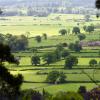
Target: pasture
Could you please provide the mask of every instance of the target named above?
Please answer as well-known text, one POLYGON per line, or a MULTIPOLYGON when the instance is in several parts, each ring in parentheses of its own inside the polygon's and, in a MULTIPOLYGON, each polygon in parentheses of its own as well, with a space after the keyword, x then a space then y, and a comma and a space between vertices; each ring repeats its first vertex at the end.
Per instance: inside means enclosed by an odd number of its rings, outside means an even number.
POLYGON ((0 17, 0 33, 6 34, 8 33, 16 35, 26 34, 26 32, 30 32, 30 37, 32 37, 38 35, 43 35, 41 34, 46 33, 49 35, 47 36, 58 35, 59 30, 64 28, 65 29, 69 29, 71 30, 73 26, 77 26, 77 23, 79 23, 81 28, 82 27, 84 26, 82 25, 87 25, 94 24, 94 25, 98 24, 99 20, 100 19, 96 19, 96 16, 91 16, 92 21, 90 22, 84 22, 84 16, 85 15, 70 14, 72 15, 68 14, 52 14, 47 17, 30 17, 24 16, 24 17, 19 16, 9 17, 0 17), (83 20, 83 21, 79 21, 82 20, 83 20))
MULTIPOLYGON (((78 37, 76 35, 72 34, 72 28, 75 26, 79 26, 81 30, 81 32, 85 34, 86 35, 86 39, 81 42, 95 41, 99 41, 100 39, 100 29, 94 29, 96 30, 92 33, 87 33, 83 30, 83 26, 92 24, 96 25, 98 24, 100 20, 95 18, 97 17, 95 16, 91 16, 92 21, 88 22, 84 22, 84 15, 64 14, 52 14, 47 17, 29 17, 25 16, 23 17, 19 16, 9 17, 0 17, 0 33, 6 34, 9 33, 15 35, 22 35, 20 34, 28 35, 25 33, 30 32, 28 40, 29 42, 28 47, 26 51, 15 52, 11 52, 16 56, 14 57, 20 57, 20 65, 18 66, 11 64, 10 65, 6 64, 10 72, 15 75, 18 74, 22 74, 24 78, 24 81, 21 88, 22 90, 27 89, 33 89, 41 91, 44 89, 51 93, 55 93, 59 91, 77 91, 77 89, 81 86, 86 86, 88 90, 89 90, 96 86, 91 80, 90 78, 91 76, 93 79, 93 72, 95 68, 95 73, 94 77, 98 84, 100 83, 100 58, 99 53, 100 47, 98 46, 94 46, 96 47, 91 46, 83 47, 83 51, 82 49, 81 52, 77 53, 73 51, 70 50, 71 55, 77 56, 79 61, 77 66, 73 66, 73 69, 69 70, 68 69, 64 69, 64 65, 65 61, 63 59, 49 65, 42 65, 44 64, 43 60, 41 60, 41 65, 37 66, 32 65, 31 62, 31 58, 34 54, 31 49, 35 47, 39 48, 37 53, 40 57, 42 59, 42 56, 47 52, 51 52, 55 50, 57 45, 60 43, 65 43, 69 44, 70 43, 74 43, 75 41, 79 41, 78 37), (62 84, 49 84, 45 82, 48 73, 54 70, 60 71, 64 72, 67 77, 66 79, 68 83, 62 84), (47 34, 48 38, 47 40, 42 39, 41 43, 37 42, 34 37, 38 35, 42 36, 43 32, 47 34), (98 67, 94 68, 89 67, 89 61, 92 59, 96 59, 98 63, 98 67), (61 29, 70 29, 70 31, 68 35, 64 36, 60 36, 59 31, 61 29), (84 72, 88 73, 90 77, 89 78, 84 72), (76 24, 80 23, 79 24, 79 25, 76 24)), ((66 50, 68 50, 68 47, 65 47, 66 50)))

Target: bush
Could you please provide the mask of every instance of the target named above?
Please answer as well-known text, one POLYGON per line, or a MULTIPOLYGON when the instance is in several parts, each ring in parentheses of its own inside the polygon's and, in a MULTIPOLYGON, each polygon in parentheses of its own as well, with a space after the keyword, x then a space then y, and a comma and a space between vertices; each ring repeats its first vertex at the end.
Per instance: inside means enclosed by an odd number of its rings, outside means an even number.
POLYGON ((52 99, 53 100, 83 100, 82 96, 78 93, 72 92, 57 92, 59 93, 55 93, 57 94, 53 96, 52 99))
POLYGON ((22 91, 21 99, 19 100, 44 100, 41 98, 43 98, 42 94, 37 91, 30 89, 22 91))

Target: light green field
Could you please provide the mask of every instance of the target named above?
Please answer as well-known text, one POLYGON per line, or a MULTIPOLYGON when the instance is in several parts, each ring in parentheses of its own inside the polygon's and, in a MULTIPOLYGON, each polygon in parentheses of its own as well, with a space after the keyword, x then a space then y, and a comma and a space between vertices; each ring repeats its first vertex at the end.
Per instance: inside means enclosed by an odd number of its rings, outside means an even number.
POLYGON ((1 18, 0 23, 0 33, 6 34, 9 33, 18 35, 23 34, 27 33, 25 32, 29 32, 31 33, 30 36, 43 35, 41 34, 46 33, 50 36, 53 35, 57 35, 59 30, 63 28, 68 29, 72 29, 73 26, 77 26, 77 23, 80 23, 80 27, 83 27, 83 25, 88 25, 92 23, 95 24, 99 23, 99 19, 96 19, 96 16, 92 16, 92 19, 96 21, 88 22, 89 23, 85 22, 87 23, 83 22, 77 22, 74 20, 79 20, 80 18, 83 19, 84 17, 83 15, 67 14, 51 14, 50 16, 46 17, 27 17, 29 16, 23 17, 19 16, 9 17, 1 17, 0 20, 1 18), (56 20, 56 17, 59 17, 60 19, 61 20, 56 20))
MULTIPOLYGON (((75 41, 79 41, 78 37, 76 35, 72 35, 60 36, 57 35, 61 35, 59 33, 55 36, 48 37, 47 41, 46 39, 45 41, 42 37, 42 41, 39 43, 34 39, 36 38, 33 38, 29 39, 29 48, 34 47, 47 46, 54 46, 60 43, 65 43, 69 44, 70 43, 74 43, 75 41)), ((99 32, 100 32, 100 31, 95 31, 96 32, 89 34, 88 32, 86 35, 86 39, 82 41, 86 42, 89 41, 94 41, 99 40, 100 36, 99 32)))
MULTIPOLYGON (((21 88, 24 89, 35 89, 41 91, 42 91, 43 88, 49 92, 51 93, 55 93, 59 91, 77 91, 80 86, 86 86, 88 90, 89 90, 96 86, 94 83, 80 83, 81 82, 85 81, 84 82, 88 81, 91 82, 90 78, 85 74, 81 71, 83 71, 83 66, 85 68, 84 71, 90 75, 92 78, 93 76, 93 69, 89 67, 89 62, 91 59, 95 59, 99 62, 98 63, 100 62, 100 58, 97 58, 98 54, 98 51, 99 47, 83 47, 83 50, 79 53, 77 53, 70 51, 72 55, 78 56, 79 61, 78 66, 74 66, 75 69, 70 70, 64 69, 64 60, 63 60, 50 64, 50 66, 44 65, 46 66, 32 66, 30 57, 33 55, 32 51, 28 51, 28 53, 26 53, 23 51, 18 53, 14 53, 15 56, 23 56, 20 61, 20 65, 18 66, 13 65, 9 65, 9 70, 12 74, 16 75, 17 74, 22 74, 24 78, 24 81, 25 81, 29 82, 27 83, 24 82, 22 86, 21 88), (72 83, 51 85, 50 84, 42 83, 46 81, 47 74, 43 74, 46 73, 48 73, 53 70, 62 71, 63 71, 67 77, 66 80, 70 81, 79 82, 79 83, 72 83), (81 56, 86 56, 83 58, 81 58, 81 56), (92 56, 87 58, 86 59, 87 56, 92 56), (38 73, 42 73, 42 75, 40 74, 36 74, 38 73), (95 48, 97 50, 92 50, 95 48), (82 64, 82 69, 81 66, 82 64), (36 82, 38 83, 33 83, 36 82)), ((48 37, 48 39, 46 40, 42 40, 42 42, 38 44, 34 38, 30 38, 29 41, 29 48, 33 47, 48 46, 54 46, 60 43, 65 43, 63 42, 70 44, 68 43, 74 42, 78 40, 77 36, 73 35, 60 36, 56 36, 59 35, 59 30, 64 28, 66 29, 70 29, 72 32, 72 29, 75 25, 76 27, 78 22, 80 24, 79 27, 81 28, 81 32, 84 33, 85 33, 82 28, 84 25, 88 25, 92 24, 97 25, 95 24, 99 23, 99 19, 96 19, 96 16, 92 16, 93 21, 89 22, 79 21, 79 19, 84 19, 84 17, 83 15, 63 14, 51 14, 50 16, 46 17, 21 17, 17 16, 13 17, 0 17, 0 33, 6 34, 9 33, 16 35, 26 34, 26 32, 30 32, 30 36, 28 37, 33 37, 37 35, 42 35, 43 33, 47 33, 48 37), (61 19, 57 20, 57 18, 58 17, 61 19)), ((100 33, 99 35, 99 30, 96 29, 95 32, 91 33, 92 34, 86 33, 86 38, 84 41, 100 40, 99 39, 100 33)), ((46 52, 55 50, 55 47, 49 47, 51 48, 47 48, 39 49, 40 54, 39 52, 38 54, 39 56, 43 55, 46 52)), ((97 69, 94 77, 97 82, 100 78, 100 69, 97 69)), ((40 64, 44 64, 42 60, 40 64)), ((69 48, 64 48, 67 49, 69 48)))
MULTIPOLYGON (((16 74, 20 73, 21 74, 24 76, 24 80, 32 83, 23 83, 22 88, 23 89, 31 89, 29 88, 34 89, 41 91, 42 91, 43 88, 49 92, 51 93, 55 93, 59 91, 77 91, 80 86, 86 86, 88 90, 91 89, 96 86, 94 83, 70 83, 69 85, 69 83, 56 85, 52 85, 44 83, 41 82, 43 82, 46 80, 47 75, 38 75, 35 73, 40 72, 48 72, 52 71, 52 69, 49 69, 45 70, 34 70, 18 71, 11 71, 12 74, 16 74), (40 83, 33 83, 35 82, 40 82, 40 83)), ((81 82, 86 81, 91 81, 88 76, 82 73, 82 70, 77 69, 75 70, 63 70, 65 69, 61 70, 57 69, 55 70, 62 71, 65 73, 67 73, 69 74, 66 74, 67 78, 66 80, 71 81, 77 81, 75 82, 80 81, 80 82, 83 81, 81 82)), ((96 70, 95 73, 95 80, 99 80, 100 74, 100 70, 96 70)), ((92 78, 93 76, 93 70, 91 69, 85 69, 87 70, 83 70, 90 75, 92 78)))

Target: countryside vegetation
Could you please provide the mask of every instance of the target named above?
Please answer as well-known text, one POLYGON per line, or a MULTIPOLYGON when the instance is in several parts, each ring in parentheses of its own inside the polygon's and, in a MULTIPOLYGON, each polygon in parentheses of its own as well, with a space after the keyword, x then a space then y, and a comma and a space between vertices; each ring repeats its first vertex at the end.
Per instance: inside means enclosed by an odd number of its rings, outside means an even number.
POLYGON ((1 6, 0 15, 0 100, 100 100, 100 17, 99 19, 100 0, 94 1, 92 5, 92 2, 88 8, 89 2, 85 2, 89 0, 87 0, 81 4, 77 5, 75 0, 66 2, 62 3, 58 0, 57 2, 52 1, 48 4, 48 0, 42 3, 39 1, 38 5, 35 0, 31 4, 25 0, 17 0, 15 4, 13 0, 11 2, 8 0, 7 2, 4 0, 3 2, 0 0, 1 6), (41 5, 46 7, 42 7, 42 10, 39 9, 41 5), (93 4, 97 5, 95 9, 93 4), (23 7, 20 5, 23 4, 23 7))

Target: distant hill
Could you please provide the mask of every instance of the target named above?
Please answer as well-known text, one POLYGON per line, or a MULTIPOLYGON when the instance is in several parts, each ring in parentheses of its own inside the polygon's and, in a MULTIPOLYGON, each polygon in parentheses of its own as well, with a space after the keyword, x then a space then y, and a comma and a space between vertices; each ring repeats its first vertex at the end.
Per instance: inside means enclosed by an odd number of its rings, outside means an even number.
POLYGON ((74 6, 72 7, 76 6, 89 7, 94 7, 95 1, 96 0, 0 0, 0 6, 12 6, 10 5, 17 6, 15 5, 19 6, 23 5, 30 6, 46 6, 44 7, 48 6, 46 7, 53 6, 72 6, 70 7, 74 6))

